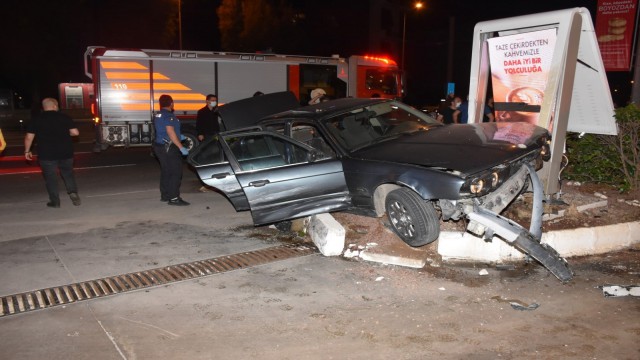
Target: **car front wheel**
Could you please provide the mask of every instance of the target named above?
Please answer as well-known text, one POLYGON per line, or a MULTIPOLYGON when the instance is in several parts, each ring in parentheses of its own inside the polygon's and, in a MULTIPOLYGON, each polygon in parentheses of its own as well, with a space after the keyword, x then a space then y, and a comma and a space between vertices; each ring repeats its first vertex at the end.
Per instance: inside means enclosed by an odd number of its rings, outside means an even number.
POLYGON ((440 230, 438 214, 431 203, 422 199, 418 194, 409 189, 402 188, 393 191, 388 194, 385 202, 386 212, 393 229, 400 238, 409 245, 416 247, 425 245, 434 241, 438 238, 440 230))

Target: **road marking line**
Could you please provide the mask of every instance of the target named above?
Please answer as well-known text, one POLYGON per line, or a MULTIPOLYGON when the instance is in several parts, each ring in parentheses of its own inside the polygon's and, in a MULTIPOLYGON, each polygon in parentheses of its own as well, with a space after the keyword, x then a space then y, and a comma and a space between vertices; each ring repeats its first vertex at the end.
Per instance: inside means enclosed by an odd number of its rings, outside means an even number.
MULTIPOLYGON (((27 168, 22 168, 25 170, 16 169, 15 171, 11 172, 12 169, 0 170, 0 176, 5 175, 24 174, 37 173, 41 173, 40 168, 29 167, 27 168)), ((73 169, 75 170, 88 170, 110 168, 136 166, 138 164, 132 164, 110 165, 103 166, 87 167, 79 167, 73 169)))

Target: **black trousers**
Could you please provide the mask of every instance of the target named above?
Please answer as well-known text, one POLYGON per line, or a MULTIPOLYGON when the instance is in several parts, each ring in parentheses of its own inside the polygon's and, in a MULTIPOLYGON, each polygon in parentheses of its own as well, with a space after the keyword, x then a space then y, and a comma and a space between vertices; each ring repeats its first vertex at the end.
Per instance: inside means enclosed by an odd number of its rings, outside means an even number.
POLYGON ((153 148, 156 156, 160 164, 161 170, 160 184, 161 200, 169 200, 177 198, 180 196, 180 188, 182 177, 183 167, 182 156, 179 150, 175 145, 171 145, 168 149, 163 145, 154 144, 153 148))
POLYGON ((50 200, 55 203, 59 203, 59 197, 57 173, 59 171, 66 187, 67 193, 77 193, 77 187, 73 171, 73 158, 58 160, 39 160, 40 165, 50 200))

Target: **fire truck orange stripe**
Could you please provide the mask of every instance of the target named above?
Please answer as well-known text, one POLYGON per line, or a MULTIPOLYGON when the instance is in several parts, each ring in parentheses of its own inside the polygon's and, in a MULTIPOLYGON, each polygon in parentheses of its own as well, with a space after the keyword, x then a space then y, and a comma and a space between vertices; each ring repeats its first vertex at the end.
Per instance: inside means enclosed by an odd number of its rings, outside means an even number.
POLYGON ((148 68, 136 62, 127 62, 107 61, 109 62, 102 61, 101 66, 106 69, 129 69, 145 70, 148 68))
MULTIPOLYGON (((121 80, 144 80, 149 79, 149 74, 145 72, 114 72, 108 71, 104 73, 108 79, 117 80, 123 79, 121 80)), ((153 73, 153 78, 156 80, 169 80, 169 78, 162 74, 158 73, 153 73)))
POLYGON ((170 90, 193 90, 183 84, 179 83, 155 83, 154 85, 154 89, 157 93, 158 90, 165 90, 163 91, 170 90))
MULTIPOLYGON (((174 103, 174 109, 180 111, 196 111, 203 107, 202 103, 174 103)), ((139 103, 135 104, 121 104, 121 108, 126 111, 149 111, 149 103, 139 103)), ((160 105, 156 104, 156 110, 159 110, 159 106, 160 105)))
MULTIPOLYGON (((170 94, 175 101, 193 100, 198 101, 205 99, 205 95, 196 93, 173 93, 170 94)), ((132 92, 128 92, 125 96, 126 99, 140 101, 147 101, 151 98, 148 93, 132 92)), ((161 94, 156 94, 156 102, 158 99, 161 94)))
MULTIPOLYGON (((112 82, 112 88, 120 90, 142 90, 149 91, 150 87, 148 82, 141 83, 120 83, 116 87, 112 82)), ((156 83, 153 90, 160 91, 174 91, 178 90, 187 91, 191 89, 182 84, 178 83, 156 83)))

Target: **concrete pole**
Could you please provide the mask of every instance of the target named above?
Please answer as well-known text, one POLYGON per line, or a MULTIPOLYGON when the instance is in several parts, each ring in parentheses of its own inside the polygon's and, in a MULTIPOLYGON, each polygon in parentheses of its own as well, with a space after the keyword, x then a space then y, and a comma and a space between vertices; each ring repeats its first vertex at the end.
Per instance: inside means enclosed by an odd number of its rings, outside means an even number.
MULTIPOLYGON (((638 56, 638 52, 640 43, 640 36, 636 35, 635 54, 635 59, 633 67, 633 82, 632 87, 631 102, 640 107, 640 56, 638 56)), ((620 106, 623 106, 627 104, 617 104, 620 106)))
POLYGON ((406 9, 403 14, 403 22, 402 39, 401 58, 401 65, 400 70, 404 71, 404 62, 405 52, 406 32, 406 18, 407 14, 406 9))

